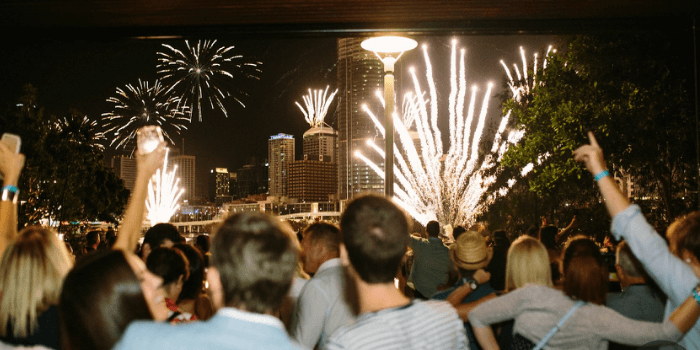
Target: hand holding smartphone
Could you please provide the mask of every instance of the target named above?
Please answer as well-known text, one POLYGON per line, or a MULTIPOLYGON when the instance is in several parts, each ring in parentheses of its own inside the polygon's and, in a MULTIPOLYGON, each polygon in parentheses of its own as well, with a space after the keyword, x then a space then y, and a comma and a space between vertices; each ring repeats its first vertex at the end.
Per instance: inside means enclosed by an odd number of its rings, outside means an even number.
POLYGON ((162 131, 160 127, 156 125, 149 125, 140 128, 137 132, 137 146, 139 154, 143 155, 148 154, 152 152, 162 143, 164 143, 164 139, 162 131))
MULTIPOLYGON (((0 140, 9 150, 15 154, 19 154, 21 146, 21 138, 17 135, 9 133, 4 133, 0 140)), ((4 181, 4 174, 0 170, 0 181, 4 181)))

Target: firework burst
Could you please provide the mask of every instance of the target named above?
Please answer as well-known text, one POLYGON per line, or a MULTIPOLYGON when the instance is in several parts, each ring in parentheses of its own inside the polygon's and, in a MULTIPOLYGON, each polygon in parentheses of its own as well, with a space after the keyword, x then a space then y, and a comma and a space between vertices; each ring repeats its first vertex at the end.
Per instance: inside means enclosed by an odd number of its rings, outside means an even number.
POLYGON ((219 108, 228 118, 228 113, 223 103, 224 99, 231 97, 243 107, 245 106, 241 99, 247 96, 247 92, 232 86, 231 82, 238 77, 254 79, 258 79, 260 62, 248 62, 240 55, 233 53, 234 46, 225 46, 215 47, 216 41, 204 40, 192 45, 185 41, 186 50, 181 50, 166 44, 161 45, 168 50, 157 53, 159 57, 157 67, 160 78, 168 87, 168 93, 179 96, 181 105, 187 107, 186 113, 190 116, 194 114, 198 115, 199 121, 202 121, 202 99, 209 105, 211 109, 219 108))
POLYGON ((322 126, 325 124, 324 119, 333 100, 338 91, 338 88, 328 97, 328 91, 329 87, 327 86, 325 90, 308 90, 308 94, 303 96, 304 103, 306 108, 297 102, 295 102, 304 115, 307 122, 313 128, 322 126))
MULTIPOLYGON (((424 92, 414 69, 410 70, 415 91, 407 94, 403 101, 403 116, 393 115, 398 142, 394 144, 396 181, 394 185, 395 201, 418 221, 424 224, 431 220, 436 220, 444 224, 459 225, 471 225, 481 213, 499 197, 505 195, 516 180, 512 178, 504 188, 492 189, 499 172, 496 165, 511 143, 517 143, 522 136, 516 131, 509 133, 508 137, 503 137, 510 115, 502 116, 497 130, 491 138, 492 145, 485 155, 480 154, 480 145, 484 140, 483 135, 493 83, 489 84, 482 98, 480 112, 476 114, 478 89, 473 85, 469 94, 466 80, 465 49, 457 52, 456 41, 452 43, 450 90, 448 105, 450 143, 445 154, 441 134, 438 128, 438 100, 427 46, 422 47, 427 68, 428 92, 424 92), (415 122, 415 131, 411 128, 415 122)), ((384 178, 384 171, 357 150, 356 155, 371 167, 380 177, 384 178)), ((374 115, 364 107, 382 135, 385 131, 374 115)), ((385 152, 368 140, 368 145, 383 158, 385 152)))
POLYGON ((118 148, 123 148, 136 140, 136 131, 143 126, 150 125, 159 125, 163 131, 164 138, 174 145, 171 135, 176 134, 187 128, 184 123, 189 121, 182 109, 178 107, 179 97, 168 95, 166 90, 158 80, 151 86, 146 82, 139 80, 137 85, 128 84, 124 89, 118 87, 116 91, 117 95, 106 100, 114 105, 112 111, 101 115, 106 127, 105 135, 112 140, 109 145, 118 148))
POLYGON ((65 117, 56 120, 53 127, 59 132, 70 138, 73 141, 78 143, 87 145, 97 151, 103 151, 105 147, 101 142, 106 140, 104 133, 99 130, 97 121, 91 120, 86 116, 82 116, 72 113, 65 117))
POLYGON ((179 187, 179 179, 175 178, 175 174, 177 170, 177 166, 170 170, 168 170, 167 156, 168 152, 166 149, 166 155, 162 169, 158 169, 149 182, 148 187, 148 197, 146 201, 147 214, 147 218, 150 222, 152 226, 161 223, 167 223, 179 208, 178 200, 185 191, 179 187))

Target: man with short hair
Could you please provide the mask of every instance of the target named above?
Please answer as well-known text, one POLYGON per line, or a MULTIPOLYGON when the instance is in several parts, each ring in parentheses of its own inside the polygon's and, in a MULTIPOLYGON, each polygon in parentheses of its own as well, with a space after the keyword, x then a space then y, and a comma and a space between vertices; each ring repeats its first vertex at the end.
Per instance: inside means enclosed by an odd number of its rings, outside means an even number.
POLYGON ((161 247, 171 248, 177 241, 178 243, 180 239, 180 235, 177 229, 174 225, 167 223, 159 223, 150 228, 145 234, 141 250, 141 256, 144 262, 146 262, 148 256, 153 249, 161 247))
POLYGON ((83 251, 83 255, 86 255, 95 252, 100 243, 100 231, 94 230, 89 232, 88 232, 86 236, 86 245, 83 251))
POLYGON ((212 238, 212 264, 208 271, 208 280, 213 303, 218 311, 210 320, 176 326, 148 321, 136 321, 130 325, 115 349, 235 349, 304 349, 289 338, 281 321, 273 316, 279 308, 290 287, 297 260, 297 251, 291 239, 293 234, 289 228, 283 226, 274 218, 263 214, 251 213, 241 213, 231 216, 222 224, 212 238))
POLYGON ((411 236, 410 246, 414 255, 414 260, 410 279, 414 285, 416 298, 425 299, 429 299, 437 290, 440 285, 447 283, 448 275, 451 266, 449 258, 449 249, 444 245, 443 241, 439 238, 440 226, 437 221, 430 221, 426 226, 426 231, 428 238, 419 238, 411 236))
POLYGON ((354 318, 351 308, 346 301, 343 293, 345 285, 342 272, 342 266, 339 258, 341 238, 340 230, 330 223, 320 222, 311 225, 303 231, 302 248, 302 259, 305 272, 313 276, 305 285, 296 303, 292 321, 291 333, 298 342, 312 349, 317 346, 322 349, 329 337, 340 327, 352 323, 354 318))
MULTIPOLYGON (((611 293, 607 295, 606 305, 624 316, 637 320, 660 323, 664 318, 664 302, 658 292, 648 284, 649 279, 642 264, 634 255, 629 246, 625 241, 621 241, 617 248, 616 261, 615 266, 622 289, 621 293, 611 293)), ((634 347, 611 343, 609 349, 633 349, 634 347)))
POLYGON ((327 345, 327 349, 389 349, 405 350, 412 349, 465 349, 467 345, 463 326, 454 308, 448 302, 436 301, 409 300, 394 286, 394 278, 398 271, 403 256, 410 241, 408 230, 408 221, 404 212, 386 198, 373 195, 368 195, 353 200, 348 206, 341 219, 341 229, 343 241, 341 248, 341 258, 348 280, 353 283, 359 314, 354 324, 339 328, 332 336, 327 345))

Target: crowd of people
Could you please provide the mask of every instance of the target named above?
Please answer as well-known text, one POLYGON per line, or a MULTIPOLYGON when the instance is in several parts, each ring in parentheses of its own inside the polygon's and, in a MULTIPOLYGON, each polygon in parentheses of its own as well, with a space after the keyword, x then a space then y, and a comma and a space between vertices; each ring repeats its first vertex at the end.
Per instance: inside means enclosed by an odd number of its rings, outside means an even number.
POLYGON ((243 213, 230 216, 210 236, 200 235, 193 246, 187 243, 174 226, 160 223, 148 229, 139 248, 148 181, 162 164, 165 151, 163 144, 151 153, 137 155, 137 180, 119 230, 102 241, 97 233, 90 232, 78 262, 53 230, 31 225, 17 232, 18 182, 25 156, 11 152, 0 142, 0 171, 4 176, 0 212, 0 349, 379 349, 622 349, 649 344, 660 346, 677 343, 687 349, 700 349, 700 278, 700 213, 693 213, 676 221, 667 232, 669 245, 646 221, 638 206, 629 203, 607 171, 602 151, 590 133, 590 143, 575 150, 575 160, 583 162, 596 180, 612 220, 612 233, 619 242, 613 272, 601 252, 601 248, 586 235, 570 235, 575 219, 564 231, 548 224, 511 242, 506 231, 496 231, 487 238, 483 230, 458 226, 446 234, 437 221, 428 223, 423 233, 409 234, 409 221, 404 211, 388 198, 369 194, 350 201, 338 224, 315 222, 298 234, 281 221, 261 213, 243 213), (618 279, 622 292, 609 292, 611 271, 618 279))

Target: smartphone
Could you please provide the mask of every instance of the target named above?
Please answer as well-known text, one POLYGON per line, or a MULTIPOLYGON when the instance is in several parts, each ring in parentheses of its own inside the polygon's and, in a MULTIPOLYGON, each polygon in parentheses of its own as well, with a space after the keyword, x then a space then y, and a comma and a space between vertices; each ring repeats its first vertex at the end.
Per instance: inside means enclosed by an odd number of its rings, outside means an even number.
POLYGON ((21 142, 21 138, 17 135, 9 133, 4 133, 0 141, 4 143, 8 148, 16 154, 20 153, 21 142))
MULTIPOLYGON (((8 148, 16 154, 18 154, 20 150, 21 144, 21 138, 17 135, 9 133, 3 133, 2 138, 1 137, 0 142, 4 143, 8 148)), ((4 180, 4 176, 1 172, 0 175, 0 181, 4 180)))
POLYGON ((155 125, 149 125, 140 128, 137 132, 137 144, 138 152, 143 155, 148 154, 155 150, 158 146, 160 144, 164 142, 164 138, 160 127, 155 125))

